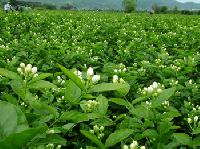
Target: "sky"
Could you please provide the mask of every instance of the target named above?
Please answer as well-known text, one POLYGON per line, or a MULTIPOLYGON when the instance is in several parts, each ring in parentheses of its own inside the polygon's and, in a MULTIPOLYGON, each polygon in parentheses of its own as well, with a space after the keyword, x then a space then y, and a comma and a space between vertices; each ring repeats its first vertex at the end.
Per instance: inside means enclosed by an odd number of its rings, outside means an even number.
POLYGON ((200 0, 178 0, 176 1, 183 2, 193 2, 200 3, 200 0))

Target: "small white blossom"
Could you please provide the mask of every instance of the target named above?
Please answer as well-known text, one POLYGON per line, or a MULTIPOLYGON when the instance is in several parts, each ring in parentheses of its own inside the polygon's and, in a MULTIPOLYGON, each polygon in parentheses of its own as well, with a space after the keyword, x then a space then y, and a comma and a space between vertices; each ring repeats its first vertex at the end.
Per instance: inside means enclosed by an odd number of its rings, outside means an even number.
POLYGON ((20 66, 21 68, 25 68, 25 64, 23 63, 21 63, 20 66))
POLYGON ((153 82, 152 86, 155 90, 158 86, 158 83, 157 82, 153 82))
POLYGON ((123 149, 129 149, 128 145, 125 145, 124 144, 123 149))
POLYGON ((130 145, 130 149, 136 149, 138 145, 138 142, 137 141, 133 141, 130 145))
POLYGON ((118 83, 118 81, 119 77, 116 75, 114 75, 113 78, 113 83, 118 83))
POLYGON ((32 70, 33 75, 34 74, 37 73, 37 67, 33 67, 32 70))
POLYGON ((92 78, 92 82, 95 83, 97 83, 100 79, 100 75, 94 75, 92 78))
POLYGON ((197 122, 198 120, 198 116, 195 116, 194 118, 194 122, 197 122))
POLYGON ((189 124, 192 123, 192 119, 190 118, 187 119, 187 120, 189 124))
POLYGON ((145 146, 141 146, 140 149, 145 149, 145 146))
POLYGON ((148 93, 152 93, 153 91, 153 87, 148 87, 147 91, 148 93))
POLYGON ((89 67, 87 71, 87 76, 93 76, 94 74, 93 68, 91 67, 89 67))

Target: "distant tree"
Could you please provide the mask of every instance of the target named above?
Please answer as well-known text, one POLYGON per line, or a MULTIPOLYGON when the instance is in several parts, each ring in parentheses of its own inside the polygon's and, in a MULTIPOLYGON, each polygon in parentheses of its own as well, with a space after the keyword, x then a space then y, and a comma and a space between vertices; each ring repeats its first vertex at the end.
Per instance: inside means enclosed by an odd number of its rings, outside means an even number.
POLYGON ((123 0, 122 3, 122 4, 124 8, 125 12, 129 13, 135 11, 137 4, 137 0, 123 0))
POLYGON ((18 3, 17 0, 10 0, 11 5, 13 6, 17 6, 18 3))
POLYGON ((76 8, 76 7, 70 4, 66 4, 62 6, 61 5, 60 9, 65 10, 77 9, 76 8))
POLYGON ((178 13, 178 7, 176 6, 174 6, 173 11, 172 9, 173 13, 178 13))
POLYGON ((161 10, 159 9, 161 9, 160 6, 159 7, 156 3, 152 5, 152 9, 154 13, 160 13, 161 10))
POLYGON ((167 13, 168 9, 168 7, 166 6, 161 6, 160 8, 160 12, 163 13, 167 13))

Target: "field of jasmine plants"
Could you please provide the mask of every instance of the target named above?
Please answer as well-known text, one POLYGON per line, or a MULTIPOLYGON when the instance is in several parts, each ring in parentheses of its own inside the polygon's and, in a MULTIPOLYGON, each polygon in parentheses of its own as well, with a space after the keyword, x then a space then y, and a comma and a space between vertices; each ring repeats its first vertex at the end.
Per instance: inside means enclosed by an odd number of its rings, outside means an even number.
POLYGON ((0 14, 0 149, 129 149, 198 149, 200 145, 200 41, 200 16, 129 14, 120 13, 60 11, 40 11, 36 12, 0 14))

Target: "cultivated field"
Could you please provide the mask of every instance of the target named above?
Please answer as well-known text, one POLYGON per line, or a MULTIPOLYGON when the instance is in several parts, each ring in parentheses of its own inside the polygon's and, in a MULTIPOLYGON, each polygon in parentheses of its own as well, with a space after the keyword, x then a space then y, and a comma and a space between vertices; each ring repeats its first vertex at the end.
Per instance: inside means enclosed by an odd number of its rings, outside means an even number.
POLYGON ((109 149, 163 149, 190 148, 197 149, 200 144, 200 124, 199 120, 200 110, 200 16, 131 14, 104 12, 60 11, 35 11, 24 13, 0 13, 0 149, 58 149, 62 148, 77 149, 109 149))

